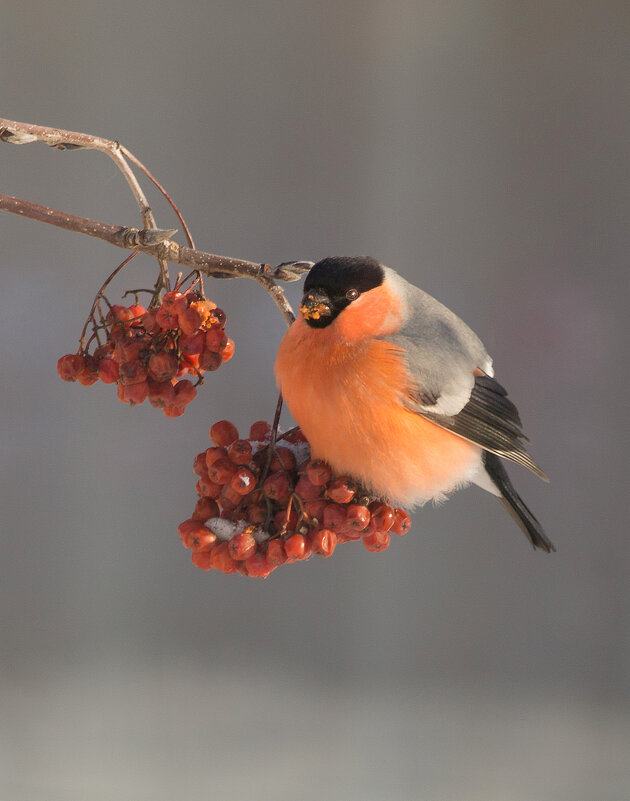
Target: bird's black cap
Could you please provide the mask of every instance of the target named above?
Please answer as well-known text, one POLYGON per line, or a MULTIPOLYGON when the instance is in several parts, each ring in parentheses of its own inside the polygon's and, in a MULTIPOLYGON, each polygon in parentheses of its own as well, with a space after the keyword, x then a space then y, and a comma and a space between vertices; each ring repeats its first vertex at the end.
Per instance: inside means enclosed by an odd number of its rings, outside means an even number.
POLYGON ((355 299, 365 292, 380 286, 383 282, 385 275, 383 268, 377 261, 369 257, 329 257, 317 262, 311 269, 304 283, 304 297, 300 309, 309 326, 316 328, 324 328, 331 324, 342 311, 355 299))
POLYGON ((305 291, 315 288, 324 289, 333 301, 336 297, 343 296, 350 289, 355 289, 361 293, 380 286, 384 279, 384 271, 382 267, 375 259, 364 256, 356 257, 328 257, 317 262, 308 273, 304 286, 305 291))

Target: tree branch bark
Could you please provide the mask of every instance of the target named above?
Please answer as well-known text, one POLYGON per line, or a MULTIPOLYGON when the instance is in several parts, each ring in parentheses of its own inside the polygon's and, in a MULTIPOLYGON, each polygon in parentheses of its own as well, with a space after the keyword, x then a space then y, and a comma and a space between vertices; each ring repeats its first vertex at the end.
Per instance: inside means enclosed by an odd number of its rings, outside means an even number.
POLYGON ((270 265, 217 255, 182 246, 169 239, 176 231, 152 228, 144 229, 113 225, 74 215, 0 193, 0 209, 33 220, 47 223, 66 230, 98 238, 123 249, 135 250, 165 261, 183 266, 217 278, 231 278, 246 277, 256 281, 269 293, 289 325, 296 319, 281 287, 274 280, 296 280, 308 269, 309 263, 284 265, 274 269, 270 265))
POLYGON ((222 278, 246 277, 256 281, 269 293, 290 326, 295 317, 281 287, 275 281, 291 281, 299 279, 311 266, 311 262, 298 262, 280 265, 274 269, 270 265, 215 255, 194 249, 192 239, 181 213, 159 182, 135 156, 118 142, 87 134, 9 120, 0 118, 0 141, 15 144, 26 144, 38 141, 60 150, 92 149, 105 153, 116 163, 127 181, 139 207, 143 223, 143 229, 112 225, 81 217, 6 195, 0 193, 0 209, 71 231, 99 238, 121 248, 139 251, 156 258, 160 264, 161 286, 168 287, 168 276, 165 265, 169 262, 187 267, 213 277, 222 278), (137 166, 160 190, 172 207, 180 222, 191 247, 183 247, 170 240, 176 230, 157 228, 151 207, 127 159, 137 166))

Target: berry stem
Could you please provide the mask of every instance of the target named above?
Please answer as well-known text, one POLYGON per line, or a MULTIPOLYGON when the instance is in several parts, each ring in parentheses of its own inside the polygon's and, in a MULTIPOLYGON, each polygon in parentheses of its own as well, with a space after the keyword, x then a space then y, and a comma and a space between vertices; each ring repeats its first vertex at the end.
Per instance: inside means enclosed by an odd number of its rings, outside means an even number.
POLYGON ((275 453, 275 449, 277 438, 278 429, 283 403, 282 395, 280 394, 278 398, 273 424, 272 425, 270 441, 267 447, 267 457, 264 468, 261 475, 260 484, 262 485, 267 477, 272 458, 275 453))
MULTIPOLYGON (((80 346, 83 351, 84 345, 84 338, 90 321, 95 322, 94 317, 94 313, 101 299, 104 299, 111 309, 111 306, 103 294, 105 289, 114 278, 138 253, 138 251, 134 251, 109 275, 95 296, 91 309, 80 336, 80 346)), ((98 308, 102 319, 102 313, 98 308)))

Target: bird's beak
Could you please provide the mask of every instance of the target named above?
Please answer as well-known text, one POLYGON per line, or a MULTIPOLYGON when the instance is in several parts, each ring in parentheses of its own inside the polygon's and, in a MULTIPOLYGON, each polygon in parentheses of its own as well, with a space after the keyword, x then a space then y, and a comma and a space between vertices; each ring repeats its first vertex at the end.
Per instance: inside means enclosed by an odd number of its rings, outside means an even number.
POLYGON ((317 320, 323 317, 328 317, 332 316, 332 304, 328 295, 323 290, 309 290, 304 296, 300 305, 299 310, 306 320, 313 319, 317 320))

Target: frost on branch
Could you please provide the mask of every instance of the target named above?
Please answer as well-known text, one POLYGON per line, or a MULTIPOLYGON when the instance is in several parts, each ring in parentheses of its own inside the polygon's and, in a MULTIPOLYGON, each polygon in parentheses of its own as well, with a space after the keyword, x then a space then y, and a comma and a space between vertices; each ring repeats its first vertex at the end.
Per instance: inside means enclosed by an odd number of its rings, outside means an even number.
POLYGON ((392 507, 367 493, 348 477, 334 475, 326 462, 310 459, 310 448, 301 431, 296 429, 280 437, 277 444, 271 442, 271 426, 263 421, 252 424, 248 439, 240 439, 237 428, 227 420, 212 425, 210 435, 213 445, 197 455, 192 468, 198 477, 196 488, 199 497, 191 517, 179 525, 178 530, 183 544, 192 551, 192 562, 200 568, 264 578, 278 567, 307 559, 312 555, 330 557, 338 544, 361 540, 368 551, 377 552, 389 547, 391 533, 404 535, 411 527, 411 519, 404 510, 392 507))

